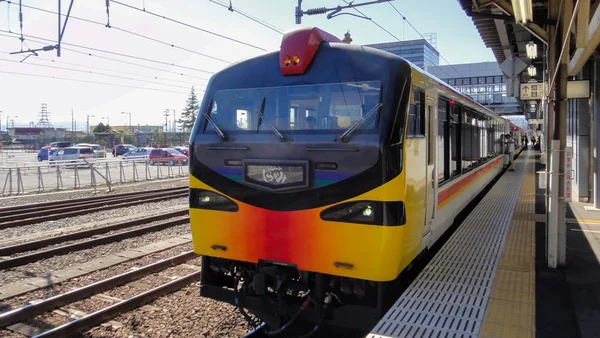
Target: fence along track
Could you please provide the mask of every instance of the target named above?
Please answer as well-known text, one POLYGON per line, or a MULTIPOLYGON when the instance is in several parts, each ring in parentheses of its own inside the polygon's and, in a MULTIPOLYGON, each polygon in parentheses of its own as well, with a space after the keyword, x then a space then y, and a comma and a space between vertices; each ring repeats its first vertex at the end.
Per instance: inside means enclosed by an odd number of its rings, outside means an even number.
POLYGON ((42 192, 50 190, 55 191, 67 188, 77 189, 84 186, 93 188, 95 190, 104 183, 111 192, 113 184, 120 183, 133 182, 182 177, 187 176, 186 167, 180 162, 176 165, 167 165, 164 173, 161 165, 155 166, 156 170, 152 169, 147 158, 126 160, 107 160, 95 159, 91 161, 57 161, 52 164, 37 164, 19 167, 0 167, 0 196, 19 195, 28 192, 42 192), (81 184, 80 171, 89 171, 89 183, 81 184), (66 169, 69 165, 73 167, 73 177, 62 179, 66 169), (26 181, 23 177, 36 176, 36 179, 26 181), (79 166, 86 166, 86 169, 80 169, 79 166), (70 182, 74 183, 70 186, 66 186, 70 182), (100 176, 100 182, 96 177, 100 176), (115 179, 111 178, 114 173, 115 179), (49 189, 51 185, 55 187, 49 189))
POLYGON ((0 217, 0 229, 4 229, 19 226, 33 224, 52 220, 56 220, 86 214, 93 212, 108 210, 142 204, 161 201, 175 198, 188 197, 187 189, 183 192, 174 191, 163 193, 155 193, 147 195, 141 195, 119 199, 118 200, 93 202, 67 207, 63 207, 55 209, 51 212, 47 211, 32 212, 28 213, 0 217))

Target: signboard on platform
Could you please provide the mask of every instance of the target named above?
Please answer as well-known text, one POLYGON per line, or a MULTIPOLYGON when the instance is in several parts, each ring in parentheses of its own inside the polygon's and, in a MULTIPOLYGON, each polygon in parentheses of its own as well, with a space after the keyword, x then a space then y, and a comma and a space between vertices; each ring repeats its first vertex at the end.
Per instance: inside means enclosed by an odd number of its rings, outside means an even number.
POLYGON ((565 164, 564 168, 565 182, 564 190, 565 194, 564 199, 565 202, 571 202, 572 190, 572 160, 573 152, 572 147, 565 147, 565 164))
POLYGON ((582 98, 590 98, 590 80, 573 80, 567 82, 567 99, 582 98))
POLYGON ((533 83, 521 83, 520 88, 520 100, 541 100, 543 95, 544 83, 538 82, 533 83))

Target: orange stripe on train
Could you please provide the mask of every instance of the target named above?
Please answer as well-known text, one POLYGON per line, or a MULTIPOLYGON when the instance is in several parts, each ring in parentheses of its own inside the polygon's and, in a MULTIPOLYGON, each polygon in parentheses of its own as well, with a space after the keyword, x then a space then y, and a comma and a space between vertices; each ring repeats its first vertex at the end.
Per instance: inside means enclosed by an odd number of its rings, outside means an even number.
POLYGON ((465 176, 446 188, 440 191, 438 195, 438 208, 442 207, 458 194, 466 189, 470 186, 481 177, 485 175, 500 163, 501 163, 503 159, 502 155, 493 161, 487 164, 478 170, 470 173, 465 176))

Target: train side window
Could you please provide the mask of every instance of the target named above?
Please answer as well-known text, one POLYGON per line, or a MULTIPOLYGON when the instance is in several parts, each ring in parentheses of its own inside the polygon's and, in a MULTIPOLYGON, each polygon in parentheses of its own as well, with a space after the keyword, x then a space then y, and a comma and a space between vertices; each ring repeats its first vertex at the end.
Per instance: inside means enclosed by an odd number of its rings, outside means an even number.
POLYGON ((449 115, 450 139, 449 137, 450 145, 450 160, 452 177, 453 177, 461 173, 461 155, 460 151, 461 149, 460 145, 461 137, 460 122, 461 110, 460 106, 456 105, 451 105, 451 112, 449 115))
POLYGON ((425 120, 425 111, 424 92, 416 87, 413 87, 413 95, 411 101, 408 117, 408 123, 407 136, 412 137, 419 136, 424 137, 426 125, 425 120))
POLYGON ((450 175, 449 171, 450 165, 450 146, 449 133, 448 108, 448 101, 441 99, 438 102, 438 124, 437 147, 437 162, 438 178, 439 182, 449 179, 450 175))

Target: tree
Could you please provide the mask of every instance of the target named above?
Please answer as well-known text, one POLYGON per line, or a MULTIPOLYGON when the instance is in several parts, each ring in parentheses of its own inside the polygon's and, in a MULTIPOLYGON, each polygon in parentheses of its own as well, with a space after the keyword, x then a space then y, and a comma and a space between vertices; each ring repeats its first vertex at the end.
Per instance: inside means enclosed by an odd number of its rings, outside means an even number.
POLYGON ((184 108, 178 121, 184 131, 191 131, 195 122, 197 112, 199 108, 199 102, 196 96, 195 91, 193 86, 186 102, 186 107, 184 108))
POLYGON ((110 127, 106 126, 102 123, 101 122, 94 128, 93 133, 102 133, 107 131, 110 130, 110 127))

